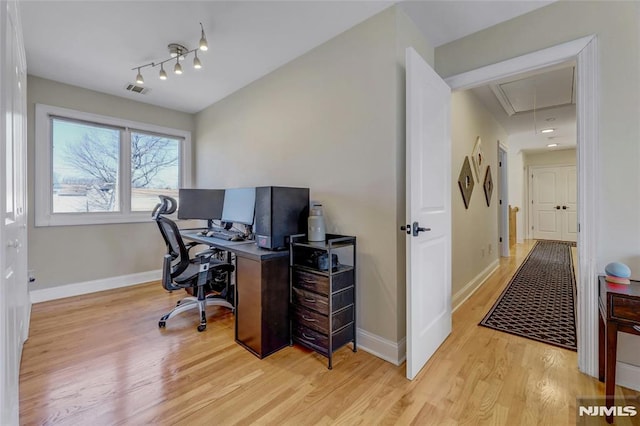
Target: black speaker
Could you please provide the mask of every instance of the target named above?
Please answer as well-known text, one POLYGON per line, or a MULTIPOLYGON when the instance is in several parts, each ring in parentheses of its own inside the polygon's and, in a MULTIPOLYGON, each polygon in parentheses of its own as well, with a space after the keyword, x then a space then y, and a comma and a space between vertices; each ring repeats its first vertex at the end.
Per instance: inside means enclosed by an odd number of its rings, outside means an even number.
POLYGON ((269 186, 256 188, 255 219, 255 237, 258 247, 274 250, 285 249, 288 243, 287 237, 294 234, 306 233, 309 210, 309 188, 278 187, 269 186))

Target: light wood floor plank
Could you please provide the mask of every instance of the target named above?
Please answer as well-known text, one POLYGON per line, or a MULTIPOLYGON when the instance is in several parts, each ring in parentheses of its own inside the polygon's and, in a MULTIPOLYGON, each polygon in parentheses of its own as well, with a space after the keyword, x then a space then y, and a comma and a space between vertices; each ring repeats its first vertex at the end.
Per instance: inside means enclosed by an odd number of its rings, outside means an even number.
MULTIPOLYGON (((30 336, 24 347, 20 378, 20 423, 26 425, 201 425, 312 425, 463 425, 576 424, 576 397, 603 395, 604 385, 577 370, 577 353, 478 326, 533 244, 529 242, 518 246, 514 256, 501 259, 499 268, 453 316, 453 332, 413 382, 406 379, 404 365, 397 367, 360 350, 356 353, 345 347, 334 356, 334 370, 326 370, 326 359, 302 347, 288 347, 261 361, 234 342, 234 315, 221 308, 210 308, 207 332, 197 333, 197 314, 189 311, 168 322, 166 329, 158 329, 157 322, 184 294, 165 292, 154 283, 33 305, 30 336)), ((638 396, 637 392, 617 387, 619 395, 638 396)))

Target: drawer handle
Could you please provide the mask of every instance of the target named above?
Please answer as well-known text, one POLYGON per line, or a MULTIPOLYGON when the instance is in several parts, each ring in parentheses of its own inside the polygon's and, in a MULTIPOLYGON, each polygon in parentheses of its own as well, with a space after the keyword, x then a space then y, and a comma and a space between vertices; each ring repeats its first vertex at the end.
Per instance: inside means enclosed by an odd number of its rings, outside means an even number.
POLYGON ((304 315, 302 315, 302 317, 305 321, 312 322, 317 322, 317 320, 313 318, 308 317, 304 315))
POLYGON ((315 303, 316 301, 315 299, 311 298, 304 297, 304 301, 308 302, 309 303, 315 303))
POLYGON ((633 326, 634 330, 635 330, 639 332, 640 332, 640 327, 639 325, 635 325, 633 326))
POLYGON ((310 336, 309 336, 305 333, 303 331, 302 335, 305 339, 313 341, 317 340, 314 337, 310 336))

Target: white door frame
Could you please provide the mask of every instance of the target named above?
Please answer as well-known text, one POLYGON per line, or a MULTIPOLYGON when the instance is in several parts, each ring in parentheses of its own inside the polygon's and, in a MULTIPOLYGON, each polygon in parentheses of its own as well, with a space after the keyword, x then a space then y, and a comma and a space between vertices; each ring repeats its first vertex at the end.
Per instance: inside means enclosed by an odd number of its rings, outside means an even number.
POLYGON ((444 79, 453 90, 464 90, 483 85, 495 80, 565 62, 575 60, 577 64, 577 96, 576 100, 577 118, 578 225, 578 255, 579 279, 577 285, 577 335, 578 368, 585 373, 597 378, 598 366, 598 288, 596 278, 596 242, 599 224, 598 208, 600 172, 597 154, 599 147, 599 110, 600 106, 598 86, 599 74, 597 44, 597 37, 593 35, 564 43, 444 79))
POLYGON ((508 147, 499 141, 498 142, 498 159, 499 163, 498 168, 498 178, 499 186, 498 191, 499 207, 499 236, 502 240, 500 243, 500 257, 509 257, 510 255, 509 241, 510 237, 509 222, 509 208, 508 185, 508 147))

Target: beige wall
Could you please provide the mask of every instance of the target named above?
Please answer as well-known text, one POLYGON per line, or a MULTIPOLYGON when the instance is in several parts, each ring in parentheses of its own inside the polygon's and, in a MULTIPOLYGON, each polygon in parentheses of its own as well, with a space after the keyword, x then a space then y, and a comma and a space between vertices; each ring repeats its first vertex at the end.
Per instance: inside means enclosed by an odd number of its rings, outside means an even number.
MULTIPOLYGON (((409 30, 402 30, 402 40, 397 39, 396 20, 406 21, 391 8, 360 24, 201 112, 196 117, 196 185, 223 187, 271 185, 305 186, 311 188, 311 199, 322 201, 328 231, 358 236, 358 327, 395 342, 404 336, 404 299, 399 299, 404 293, 404 270, 398 265, 404 263, 404 256, 396 254, 400 244, 398 226, 404 219, 404 149, 397 120, 403 120, 396 105, 400 102, 398 74, 404 61, 399 59, 397 49, 415 36, 409 30)), ((424 49, 432 61, 432 49, 425 45, 424 49)))
POLYGON ((452 93, 452 252, 452 292, 454 296, 486 269, 491 264, 499 258, 498 208, 498 141, 506 142, 507 136, 506 132, 470 90, 452 93), (457 181, 466 155, 470 161, 477 136, 481 138, 484 157, 487 161, 486 165, 490 166, 494 187, 491 200, 491 206, 487 207, 483 186, 486 166, 482 167, 479 181, 475 181, 468 209, 466 210, 457 181))
POLYGON ((40 146, 34 136, 35 103, 40 103, 92 113, 116 117, 189 131, 193 131, 193 115, 173 111, 36 77, 29 76, 27 101, 28 115, 28 155, 29 249, 29 269, 34 270, 37 279, 30 289, 40 289, 160 269, 165 248, 155 223, 118 224, 79 226, 34 227, 34 174, 35 156, 40 146))
MULTIPOLYGON (((600 145, 598 166, 601 179, 597 190, 603 205, 617 205, 622 198, 625 202, 625 209, 599 209, 597 256, 598 269, 602 271, 607 263, 620 260, 631 266, 633 278, 640 278, 640 217, 637 212, 640 208, 640 194, 638 190, 640 170, 637 166, 640 153, 640 55, 638 19, 640 2, 570 2, 560 1, 522 16, 437 48, 435 52, 436 68, 441 76, 446 77, 592 34, 597 36, 600 78, 599 83, 600 145)), ((640 366, 640 337, 621 334, 620 359, 640 366)))
POLYGON ((532 152, 524 153, 524 166, 543 166, 566 165, 576 165, 577 159, 576 155, 577 155, 575 147, 572 149, 557 150, 541 152, 532 152))

